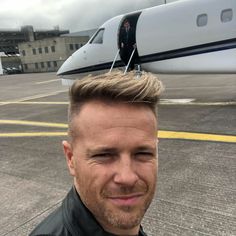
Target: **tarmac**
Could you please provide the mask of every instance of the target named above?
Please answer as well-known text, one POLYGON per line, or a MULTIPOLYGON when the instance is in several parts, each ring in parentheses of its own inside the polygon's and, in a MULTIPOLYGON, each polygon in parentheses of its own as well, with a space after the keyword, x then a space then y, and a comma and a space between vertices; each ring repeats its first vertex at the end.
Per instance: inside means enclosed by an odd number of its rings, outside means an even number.
MULTIPOLYGON (((236 74, 232 75, 159 75, 166 88, 159 106, 159 163, 158 186, 156 194, 151 206, 146 214, 142 224, 148 235, 155 236, 185 235, 190 236, 236 235, 236 74)), ((38 223, 59 205, 72 185, 72 179, 69 175, 60 142, 66 138, 68 95, 68 88, 61 85, 60 79, 53 73, 43 73, 41 74, 25 74, 0 76, 0 180, 0 236, 27 236, 38 223)))

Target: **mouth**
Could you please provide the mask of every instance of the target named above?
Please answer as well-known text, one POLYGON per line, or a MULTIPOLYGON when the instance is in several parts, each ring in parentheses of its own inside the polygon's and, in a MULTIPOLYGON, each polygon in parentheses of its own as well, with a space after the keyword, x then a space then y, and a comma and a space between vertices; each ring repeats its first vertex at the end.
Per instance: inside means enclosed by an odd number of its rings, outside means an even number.
POLYGON ((115 196, 109 197, 110 201, 114 204, 120 206, 133 206, 137 204, 138 204, 138 203, 143 196, 145 194, 137 193, 135 194, 125 195, 115 196))

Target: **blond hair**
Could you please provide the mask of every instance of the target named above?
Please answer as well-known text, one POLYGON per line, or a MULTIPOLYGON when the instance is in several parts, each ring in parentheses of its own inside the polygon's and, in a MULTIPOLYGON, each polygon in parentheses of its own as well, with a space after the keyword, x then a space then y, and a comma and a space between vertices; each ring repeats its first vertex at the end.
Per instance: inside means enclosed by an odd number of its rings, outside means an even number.
POLYGON ((70 89, 69 94, 70 98, 70 102, 68 114, 69 128, 69 134, 72 134, 72 127, 71 123, 74 115, 78 115, 81 108, 86 102, 93 100, 99 100, 105 102, 122 102, 132 104, 142 104, 147 106, 151 108, 151 109, 157 118, 157 106, 161 92, 163 91, 163 85, 154 74, 146 72, 142 72, 141 76, 137 76, 134 72, 130 72, 125 74, 121 71, 115 71, 110 73, 94 76, 90 75, 79 80, 75 81, 75 82, 70 89))

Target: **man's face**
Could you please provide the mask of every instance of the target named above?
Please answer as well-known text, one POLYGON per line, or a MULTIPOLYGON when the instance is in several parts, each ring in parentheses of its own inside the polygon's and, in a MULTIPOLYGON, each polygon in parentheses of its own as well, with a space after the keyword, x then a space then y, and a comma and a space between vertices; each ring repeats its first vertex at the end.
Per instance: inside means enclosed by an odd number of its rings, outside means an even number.
POLYGON ((69 169, 74 178, 76 188, 83 202, 92 213, 105 230, 114 233, 137 233, 141 220, 151 201, 155 191, 157 172, 157 130, 156 119, 152 111, 148 107, 141 105, 132 105, 125 103, 118 103, 108 104, 98 101, 90 101, 83 106, 79 114, 73 118, 73 127, 76 128, 77 136, 72 145, 64 141, 63 143, 69 169))
POLYGON ((125 29, 126 28, 129 28, 130 26, 129 22, 127 20, 124 24, 125 29))

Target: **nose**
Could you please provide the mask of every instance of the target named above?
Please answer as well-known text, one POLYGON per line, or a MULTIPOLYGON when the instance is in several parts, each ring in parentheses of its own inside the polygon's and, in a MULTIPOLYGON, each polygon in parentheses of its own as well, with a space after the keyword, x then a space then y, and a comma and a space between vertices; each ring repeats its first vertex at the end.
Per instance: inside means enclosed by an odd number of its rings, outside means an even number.
POLYGON ((126 155, 121 157, 120 158, 116 167, 116 169, 114 177, 114 182, 117 184, 127 186, 134 186, 138 179, 137 171, 135 166, 134 159, 133 161, 129 155, 126 155))

